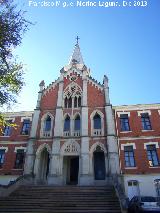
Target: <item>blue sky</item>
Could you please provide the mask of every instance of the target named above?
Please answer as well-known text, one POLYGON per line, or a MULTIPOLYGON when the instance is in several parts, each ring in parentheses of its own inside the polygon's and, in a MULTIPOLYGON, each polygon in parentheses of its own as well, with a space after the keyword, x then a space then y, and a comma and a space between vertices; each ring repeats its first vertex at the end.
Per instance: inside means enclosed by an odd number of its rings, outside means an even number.
MULTIPOLYGON (((96 79, 102 83, 104 74, 106 74, 109 78, 110 94, 110 98, 113 105, 134 104, 156 103, 160 102, 160 29, 160 0, 147 0, 147 7, 124 7, 120 6, 104 8, 105 7, 76 7, 77 0, 72 0, 74 6, 65 8, 61 7, 39 7, 29 6, 29 0, 17 0, 19 6, 23 9, 27 11, 26 16, 29 20, 36 23, 24 36, 21 46, 17 48, 15 52, 21 61, 25 64, 27 69, 24 77, 26 84, 18 99, 20 103, 14 107, 14 111, 23 110, 32 110, 35 108, 39 87, 39 81, 44 80, 47 85, 58 78, 60 69, 67 64, 73 50, 75 43, 75 38, 78 34, 80 38, 80 46, 85 64, 91 69, 91 75, 96 79)), ((121 5, 123 1, 120 0, 117 2, 121 5)), ((47 2, 56 2, 52 0, 47 2)), ((133 0, 129 1, 133 4, 133 0)), ((69 4, 72 1, 68 0, 69 4)), ((146 1, 139 1, 143 3, 146 1)), ((98 0, 95 2, 98 4, 98 0)))

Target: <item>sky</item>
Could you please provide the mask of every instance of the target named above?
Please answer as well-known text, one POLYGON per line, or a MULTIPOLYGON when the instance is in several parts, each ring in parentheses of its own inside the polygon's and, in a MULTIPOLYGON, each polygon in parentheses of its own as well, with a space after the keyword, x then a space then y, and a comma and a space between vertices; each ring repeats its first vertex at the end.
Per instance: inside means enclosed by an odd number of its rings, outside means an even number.
POLYGON ((102 83, 104 74, 108 76, 109 80, 110 94, 110 98, 112 105, 147 104, 156 103, 160 102, 160 4, 160 0, 134 1, 135 0, 125 1, 120 0, 114 1, 94 1, 59 0, 60 6, 49 6, 49 4, 56 4, 56 0, 44 1, 15 0, 20 8, 26 11, 26 18, 34 23, 30 28, 28 32, 24 35, 21 46, 14 51, 18 57, 25 65, 26 72, 24 78, 26 84, 23 89, 18 98, 18 104, 14 106, 13 110, 17 111, 34 110, 35 108, 39 89, 39 84, 41 80, 45 81, 46 86, 53 82, 59 77, 61 68, 67 64, 72 53, 76 42, 75 38, 78 34, 80 38, 79 42, 83 59, 87 67, 91 68, 91 76, 102 83), (111 7, 103 7, 112 3, 116 2, 117 6, 111 7), (87 6, 87 4, 92 4, 95 6, 87 6), (70 6, 63 7, 66 3, 70 6), (124 6, 128 4, 132 6, 124 6), (79 6, 80 4, 85 6, 79 6))

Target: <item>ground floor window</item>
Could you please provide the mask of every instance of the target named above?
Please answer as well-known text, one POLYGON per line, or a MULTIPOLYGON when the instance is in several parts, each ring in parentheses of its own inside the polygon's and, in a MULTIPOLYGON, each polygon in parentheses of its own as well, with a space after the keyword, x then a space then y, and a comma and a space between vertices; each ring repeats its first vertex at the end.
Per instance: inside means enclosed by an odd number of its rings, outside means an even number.
POLYGON ((2 149, 0 151, 0 167, 1 169, 4 163, 5 153, 5 151, 6 150, 2 149))
POLYGON ((17 150, 15 162, 15 164, 14 168, 17 169, 23 169, 24 161, 24 149, 20 149, 18 150, 17 150))
POLYGON ((156 192, 158 197, 160 197, 160 179, 158 179, 154 180, 154 181, 156 192))

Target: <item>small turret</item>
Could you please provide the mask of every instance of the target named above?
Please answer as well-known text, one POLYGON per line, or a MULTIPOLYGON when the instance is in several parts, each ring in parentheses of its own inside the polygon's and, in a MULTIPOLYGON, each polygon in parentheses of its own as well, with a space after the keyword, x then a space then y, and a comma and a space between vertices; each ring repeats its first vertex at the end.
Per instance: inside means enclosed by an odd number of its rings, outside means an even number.
POLYGON ((104 74, 103 83, 105 88, 109 87, 108 86, 108 82, 109 80, 107 76, 105 75, 104 74))
POLYGON ((43 91, 45 87, 45 83, 44 80, 42 80, 39 85, 40 89, 40 91, 43 91))

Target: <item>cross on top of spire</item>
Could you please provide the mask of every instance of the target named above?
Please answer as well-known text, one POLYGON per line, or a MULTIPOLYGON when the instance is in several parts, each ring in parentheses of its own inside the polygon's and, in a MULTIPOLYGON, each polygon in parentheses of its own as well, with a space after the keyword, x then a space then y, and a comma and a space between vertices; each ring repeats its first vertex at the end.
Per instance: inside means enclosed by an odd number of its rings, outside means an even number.
POLYGON ((76 40, 77 43, 76 44, 80 43, 77 41, 80 39, 77 35, 76 40))

